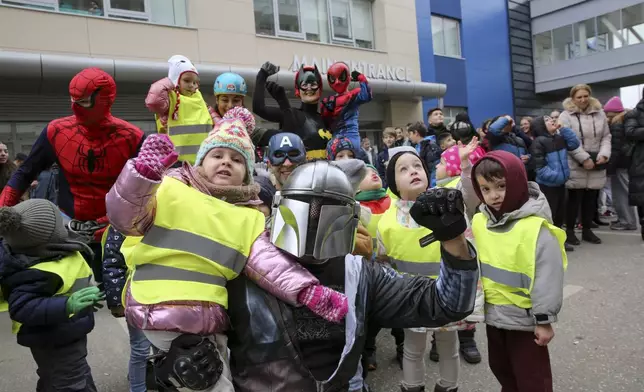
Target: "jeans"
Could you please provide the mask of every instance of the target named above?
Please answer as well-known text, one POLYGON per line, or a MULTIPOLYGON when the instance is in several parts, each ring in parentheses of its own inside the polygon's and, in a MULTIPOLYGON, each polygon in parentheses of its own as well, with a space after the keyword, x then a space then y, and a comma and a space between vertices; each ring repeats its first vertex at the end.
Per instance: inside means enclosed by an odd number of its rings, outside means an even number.
POLYGON ((96 392, 97 390, 93 380, 90 367, 86 360, 87 354, 87 338, 83 337, 82 339, 64 346, 43 348, 32 347, 31 350, 33 357, 37 365, 37 373, 39 377, 36 388, 36 392, 56 392, 60 391, 71 392, 96 392))
POLYGON ((130 356, 128 372, 129 372, 129 376, 130 392, 146 392, 146 381, 147 359, 150 353, 150 343, 143 332, 143 331, 131 326, 128 323, 128 329, 130 340, 130 356))
POLYGON ((580 219, 584 230, 590 230, 594 218, 597 211, 598 190, 586 189, 568 189, 568 204, 566 210, 566 219, 567 231, 572 232, 576 225, 576 219, 581 206, 581 214, 580 219))
POLYGON ((628 195, 629 181, 628 169, 617 169, 616 174, 611 179, 613 201, 613 205, 617 214, 619 223, 633 228, 637 228, 637 217, 636 208, 629 205, 628 195))
MULTIPOLYGON (((409 329, 404 330, 405 336, 403 358, 403 380, 402 385, 406 388, 411 388, 425 385, 425 354, 427 346, 427 336, 429 332, 416 332, 409 329)), ((459 355, 459 341, 457 331, 440 331, 435 333, 436 348, 440 357, 439 368, 439 377, 436 384, 446 388, 452 388, 458 386, 458 380, 460 364, 459 355)))
POLYGON ((612 176, 608 176, 604 188, 600 190, 598 202, 598 208, 599 212, 603 214, 607 211, 611 211, 614 210, 614 206, 613 201, 611 184, 612 182, 612 176))

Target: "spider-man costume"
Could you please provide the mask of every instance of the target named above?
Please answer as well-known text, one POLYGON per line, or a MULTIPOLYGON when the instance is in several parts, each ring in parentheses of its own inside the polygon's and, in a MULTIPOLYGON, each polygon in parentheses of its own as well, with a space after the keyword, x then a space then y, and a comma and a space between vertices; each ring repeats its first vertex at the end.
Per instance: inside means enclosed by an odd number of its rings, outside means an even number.
POLYGON ((334 137, 347 137, 356 148, 359 148, 360 144, 359 125, 358 121, 359 115, 359 106, 372 100, 372 92, 368 84, 367 78, 362 74, 357 71, 350 72, 349 68, 345 63, 337 62, 330 66, 327 72, 327 79, 330 86, 337 94, 324 98, 321 107, 322 108, 321 115, 327 127, 331 130, 334 137), (348 88, 351 81, 355 81, 359 82, 360 86, 348 91, 348 88))
MULTIPOLYGON (((12 206, 20 202, 20 198, 40 173, 57 163, 59 167, 59 190, 58 203, 61 210, 76 221, 95 221, 99 226, 107 224, 105 197, 117 178, 128 159, 136 156, 145 134, 137 127, 125 121, 112 116, 110 110, 116 95, 116 83, 110 75, 98 68, 87 68, 76 75, 70 83, 69 88, 74 115, 54 120, 47 125, 34 144, 28 157, 11 178, 0 196, 0 206, 12 206)), ((94 239, 100 241, 104 228, 94 233, 94 239)))
POLYGON ((285 89, 273 81, 267 81, 268 77, 278 72, 280 68, 267 61, 261 68, 257 75, 256 82, 257 87, 253 97, 253 111, 259 116, 267 121, 279 123, 280 130, 258 130, 252 137, 255 144, 259 146, 266 146, 273 135, 283 132, 289 132, 298 135, 304 142, 307 152, 307 158, 326 158, 326 146, 333 135, 326 128, 318 110, 319 102, 322 91, 322 77, 316 67, 302 65, 295 76, 295 94, 303 102, 299 109, 292 107, 286 95, 285 89), (263 85, 277 102, 280 108, 266 107, 264 90, 263 85))

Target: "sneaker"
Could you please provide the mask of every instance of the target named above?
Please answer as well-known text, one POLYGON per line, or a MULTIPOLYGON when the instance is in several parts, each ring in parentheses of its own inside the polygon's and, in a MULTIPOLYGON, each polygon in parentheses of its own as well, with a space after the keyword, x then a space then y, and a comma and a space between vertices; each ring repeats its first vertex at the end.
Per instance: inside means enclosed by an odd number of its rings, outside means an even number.
POLYGON ((444 387, 438 384, 436 384, 434 390, 434 392, 456 392, 458 391, 458 387, 452 387, 450 388, 444 387))
POLYGON ((602 240, 598 237, 589 229, 585 229, 582 233, 582 240, 583 240, 590 243, 597 244, 601 244, 602 240))
POLYGON ((634 226, 630 226, 621 222, 617 222, 612 224, 611 224, 610 228, 611 230, 620 231, 633 231, 637 229, 638 228, 634 226))
POLYGON ((437 351, 436 344, 434 343, 432 343, 431 348, 429 353, 429 357, 431 361, 435 362, 439 362, 439 355, 437 351))
POLYGON ((579 240, 576 236, 574 232, 575 231, 568 231, 566 232, 567 236, 566 243, 570 244, 571 245, 580 245, 580 241, 579 240))
POLYGON ((467 362, 471 364, 475 364, 480 363, 482 359, 479 351, 475 343, 473 344, 469 344, 466 346, 461 345, 460 349, 460 353, 463 359, 467 362))

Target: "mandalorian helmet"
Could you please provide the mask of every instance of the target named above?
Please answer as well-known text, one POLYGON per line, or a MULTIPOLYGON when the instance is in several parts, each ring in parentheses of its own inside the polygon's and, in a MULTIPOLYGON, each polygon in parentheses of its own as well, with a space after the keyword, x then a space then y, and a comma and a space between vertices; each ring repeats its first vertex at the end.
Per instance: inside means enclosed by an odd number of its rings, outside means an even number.
POLYGON ((327 161, 320 160, 299 165, 292 173, 283 186, 282 190, 276 193, 273 201, 271 241, 277 247, 305 261, 312 262, 322 262, 335 257, 345 256, 353 251, 355 236, 359 220, 360 206, 354 199, 355 191, 347 176, 342 170, 327 161))

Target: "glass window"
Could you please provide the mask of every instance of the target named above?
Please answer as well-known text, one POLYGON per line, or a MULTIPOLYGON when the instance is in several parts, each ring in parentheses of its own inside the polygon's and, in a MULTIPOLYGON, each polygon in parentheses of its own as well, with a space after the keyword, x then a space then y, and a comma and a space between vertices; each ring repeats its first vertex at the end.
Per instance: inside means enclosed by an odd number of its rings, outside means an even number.
POLYGON ((375 48, 374 37, 372 7, 372 0, 254 0, 254 6, 256 33, 264 35, 273 35, 303 39, 311 41, 347 45, 371 49, 375 48))
POLYGON ((352 22, 356 45, 359 47, 370 49, 374 49, 374 40, 372 20, 372 3, 368 0, 354 0, 353 5, 353 14, 352 22))
POLYGON ((626 43, 629 45, 644 43, 644 4, 638 4, 622 10, 622 22, 623 34, 626 39, 626 43))
POLYGON ((573 29, 575 40, 574 47, 573 49, 575 57, 583 57, 603 50, 601 45, 597 45, 598 41, 596 36, 595 21, 596 23, 595 17, 587 20, 573 24, 573 29))
POLYGON ((116 10, 138 12, 146 12, 145 1, 143 0, 110 0, 111 9, 116 10))
POLYGON ((348 0, 330 0, 330 4, 332 21, 332 25, 333 39, 338 40, 351 40, 353 37, 351 26, 350 15, 351 11, 350 8, 350 4, 348 0))
POLYGON ((622 33, 621 12, 620 10, 605 14, 597 17, 597 30, 598 42, 600 42, 606 50, 611 50, 619 48, 626 45, 625 39, 622 33))
POLYGON ((281 32, 292 33, 300 33, 299 9, 299 5, 297 0, 278 0, 277 8, 278 10, 279 29, 281 32))
POLYGON ((154 0, 149 4, 150 12, 150 21, 156 23, 169 25, 186 26, 187 24, 186 0, 154 0))
POLYGON ((574 45, 572 25, 567 25, 553 30, 554 57, 554 61, 562 61, 570 59, 573 57, 573 49, 574 45))
POLYGON ((255 21, 256 33, 258 34, 275 35, 274 11, 273 6, 273 0, 254 0, 254 9, 255 21))
POLYGON ((550 64, 552 61, 552 31, 548 31, 538 34, 536 34, 533 38, 534 53, 535 61, 535 65, 537 66, 550 64))
POLYGON ((456 20, 441 17, 433 15, 431 19, 432 27, 432 37, 434 49, 434 54, 439 55, 455 57, 461 57, 460 30, 460 22, 456 20))
POLYGON ((32 8, 42 9, 49 10, 56 10, 56 4, 57 0, 5 0, 1 2, 9 5, 26 6, 32 8))
POLYGON ((320 42, 329 42, 329 37, 328 10, 325 0, 301 0, 302 20, 302 24, 306 40, 320 42))
POLYGON ((463 107, 444 107, 442 111, 443 111, 444 117, 444 122, 446 126, 451 126, 455 121, 456 115, 463 112, 467 112, 467 109, 463 107))

